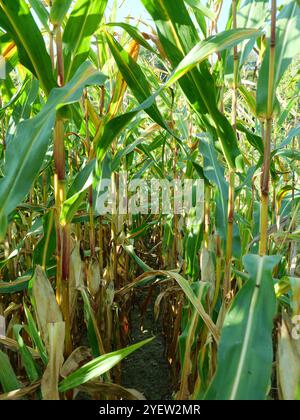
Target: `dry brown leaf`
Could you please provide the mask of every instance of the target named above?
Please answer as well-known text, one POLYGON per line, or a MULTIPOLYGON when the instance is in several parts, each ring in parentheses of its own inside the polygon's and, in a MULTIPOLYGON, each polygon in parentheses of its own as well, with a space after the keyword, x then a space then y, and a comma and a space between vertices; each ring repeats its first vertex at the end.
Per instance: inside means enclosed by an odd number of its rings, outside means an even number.
POLYGON ((19 400, 28 395, 36 391, 40 386, 40 381, 37 382, 26 387, 8 392, 9 393, 0 394, 0 401, 11 400, 19 400))
POLYGON ((293 326, 290 319, 285 314, 283 317, 278 344, 278 360, 277 364, 279 384, 280 393, 282 400, 295 400, 298 387, 300 384, 300 339, 296 340, 292 335, 292 330, 293 326))
POLYGON ((88 272, 87 279, 88 289, 91 295, 94 297, 96 296, 100 289, 101 280, 100 275, 100 270, 98 261, 91 261, 88 268, 88 272))
POLYGON ((32 290, 35 303, 34 307, 35 309, 38 325, 44 342, 47 346, 48 338, 48 323, 57 323, 63 320, 61 312, 59 307, 56 301, 55 295, 52 287, 49 281, 41 267, 37 266, 32 282, 32 290))
POLYGON ((102 383, 98 381, 92 381, 80 386, 79 389, 90 394, 99 393, 106 396, 107 399, 111 399, 116 398, 116 399, 137 400, 146 400, 143 394, 138 391, 134 389, 128 389, 116 384, 110 383, 102 383))
POLYGON ((61 370, 61 376, 64 378, 71 374, 71 373, 75 371, 84 364, 88 362, 93 359, 92 353, 91 352, 89 348, 85 347, 78 347, 77 349, 72 352, 72 353, 65 362, 61 370))
POLYGON ((41 385, 42 395, 44 400, 59 400, 58 386, 60 374, 64 359, 63 355, 64 351, 65 329, 65 322, 57 322, 55 323, 48 324, 48 332, 49 342, 47 348, 49 359, 48 365, 45 371, 43 376, 41 385))

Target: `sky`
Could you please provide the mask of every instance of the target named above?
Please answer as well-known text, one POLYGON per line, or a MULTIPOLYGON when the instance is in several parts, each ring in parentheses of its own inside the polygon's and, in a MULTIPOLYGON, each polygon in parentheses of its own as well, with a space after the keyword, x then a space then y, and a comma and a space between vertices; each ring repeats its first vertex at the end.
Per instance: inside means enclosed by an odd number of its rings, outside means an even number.
MULTIPOLYGON (((149 15, 142 4, 141 0, 118 0, 118 5, 119 3, 117 18, 118 20, 122 20, 129 15, 133 17, 139 18, 140 17, 144 19, 144 20, 151 19, 149 15)), ((222 12, 219 21, 219 30, 224 30, 228 18, 231 2, 233 0, 224 0, 223 5, 222 12)), ((282 4, 284 0, 277 0, 278 5, 282 4)), ((113 0, 109 0, 110 6, 113 4, 113 0)), ((205 0, 202 0, 202 3, 205 4, 205 0)), ((173 1, 176 2, 176 0, 173 1)))
MULTIPOLYGON (((119 0, 119 5, 122 4, 122 6, 118 8, 118 12, 117 16, 119 20, 122 20, 129 15, 136 18, 140 17, 146 20, 151 18, 147 12, 141 1, 142 0, 119 0)), ((231 0, 224 0, 224 3, 222 15, 220 17, 219 25, 221 29, 221 27, 225 27, 227 21, 231 0)), ((113 0, 109 0, 111 6, 113 4, 113 0)), ((205 4, 205 1, 202 2, 205 4)))

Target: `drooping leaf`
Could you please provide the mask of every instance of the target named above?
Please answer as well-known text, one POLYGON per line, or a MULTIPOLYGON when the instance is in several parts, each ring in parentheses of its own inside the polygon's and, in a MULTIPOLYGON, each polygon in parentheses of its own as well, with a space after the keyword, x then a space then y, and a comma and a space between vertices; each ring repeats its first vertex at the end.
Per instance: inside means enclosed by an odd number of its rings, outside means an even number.
MULTIPOLYGON (((134 95, 141 104, 149 97, 151 96, 151 91, 147 80, 143 72, 138 64, 133 59, 125 49, 108 33, 106 33, 106 37, 111 51, 122 75, 124 78, 127 84, 132 91, 134 95)), ((154 102, 146 110, 150 117, 162 127, 169 130, 158 108, 154 102)))
POLYGON ((80 67, 72 80, 63 88, 53 90, 46 104, 38 115, 32 119, 21 122, 18 126, 14 136, 7 146, 6 161, 4 172, 4 176, 0 181, 0 203, 1 213, 7 217, 15 208, 27 194, 42 165, 44 157, 46 153, 55 121, 56 111, 65 105, 73 103, 80 99, 84 87, 91 84, 101 84, 105 81, 106 77, 100 74, 87 62, 80 67))
POLYGON ((92 355, 90 349, 87 347, 82 347, 84 346, 80 347, 77 347, 67 359, 64 363, 61 370, 61 375, 64 379, 65 378, 70 374, 75 371, 86 362, 91 360, 92 359, 92 355))
POLYGON ((299 136, 300 132, 300 124, 298 124, 290 130, 287 136, 277 148, 272 151, 271 156, 277 155, 276 154, 277 152, 289 145, 296 136, 299 136))
POLYGON ((171 0, 142 0, 148 11, 152 16, 156 24, 160 40, 169 59, 175 69, 163 88, 168 87, 173 83, 178 80, 190 103, 198 114, 209 113, 214 122, 222 147, 223 152, 229 167, 235 168, 237 159, 240 154, 235 134, 228 120, 219 110, 217 103, 216 87, 205 61, 211 54, 233 47, 246 39, 259 36, 260 31, 249 29, 242 29, 225 31, 200 42, 197 32, 182 0, 178 0, 175 9, 171 0))
POLYGON ((127 23, 121 22, 110 22, 105 25, 110 26, 115 26, 119 27, 123 29, 139 44, 145 48, 149 51, 155 54, 156 54, 156 52, 146 40, 137 28, 127 23))
POLYGON ((143 346, 151 342, 154 338, 151 338, 117 351, 103 355, 93 360, 80 368, 76 371, 72 373, 60 383, 59 388, 60 392, 65 392, 69 390, 69 389, 73 389, 87 382, 100 376, 107 372, 129 355, 143 346))
POLYGON ((207 59, 210 55, 233 47, 238 44, 243 40, 255 37, 261 34, 261 31, 254 29, 237 29, 233 30, 224 31, 214 36, 210 37, 196 45, 180 63, 175 70, 174 70, 165 86, 169 86, 194 68, 198 64, 207 59))
POLYGON ((211 318, 207 313, 204 308, 202 304, 197 298, 188 280, 187 280, 177 272, 173 271, 161 270, 152 270, 143 274, 143 278, 157 276, 161 276, 168 277, 175 280, 181 288, 190 302, 202 319, 205 324, 217 343, 218 343, 219 339, 219 334, 217 329, 214 323, 211 318))
POLYGON ((21 63, 26 67, 37 77, 46 93, 49 94, 52 88, 56 86, 52 70, 51 60, 49 55, 47 52, 43 37, 25 1, 26 0, 17 0, 13 1, 7 0, 0 0, 0 24, 13 38, 18 48, 18 51, 21 63))

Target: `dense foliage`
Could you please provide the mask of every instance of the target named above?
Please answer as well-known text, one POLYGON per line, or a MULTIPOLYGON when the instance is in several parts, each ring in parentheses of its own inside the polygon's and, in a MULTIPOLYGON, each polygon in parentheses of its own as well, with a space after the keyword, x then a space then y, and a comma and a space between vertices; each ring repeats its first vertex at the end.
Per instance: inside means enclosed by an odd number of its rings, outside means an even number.
POLYGON ((121 22, 115 20, 118 1, 110 8, 107 0, 0 0, 0 47, 1 51, 0 124, 0 399, 73 399, 82 390, 91 398, 114 399, 142 399, 141 390, 126 389, 121 382, 122 360, 143 346, 144 351, 155 336, 134 344, 130 338, 132 310, 139 290, 141 320, 149 304, 165 335, 166 355, 172 374, 174 399, 300 399, 300 154, 299 95, 300 1, 232 0, 225 30, 218 29, 223 0, 138 0, 152 18, 146 21, 129 18, 121 22), (116 198, 124 188, 122 177, 125 172, 128 182, 159 180, 202 180, 204 191, 204 218, 193 210, 178 214, 160 211, 155 214, 145 211, 133 214, 113 208, 106 214, 101 213, 102 181, 110 178, 116 198))

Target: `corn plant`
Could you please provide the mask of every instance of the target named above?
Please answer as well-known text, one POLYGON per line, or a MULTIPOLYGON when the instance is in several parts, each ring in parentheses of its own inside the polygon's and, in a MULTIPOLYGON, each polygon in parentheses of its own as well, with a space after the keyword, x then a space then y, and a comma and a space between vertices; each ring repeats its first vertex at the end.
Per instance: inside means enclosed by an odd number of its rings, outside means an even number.
POLYGON ((123 360, 144 346, 144 352, 156 337, 136 342, 131 338, 138 305, 142 322, 148 309, 164 333, 164 350, 173 380, 171 392, 174 400, 300 399, 299 342, 300 254, 299 85, 300 1, 235 0, 224 2, 217 0, 133 0, 141 4, 152 20, 115 19, 118 1, 101 0, 0 0, 1 89, 0 93, 0 399, 75 399, 82 390, 92 399, 144 399, 142 384, 136 391, 123 386, 123 360), (173 199, 186 182, 194 196, 202 184, 203 215, 193 207, 177 212, 162 194, 150 212, 147 198, 156 186, 173 181, 171 189, 173 199), (128 185, 142 185, 152 185, 146 196, 138 186, 122 199, 128 185), (220 19, 224 9, 228 16, 225 30, 220 19), (110 196, 103 185, 108 179, 110 196))

